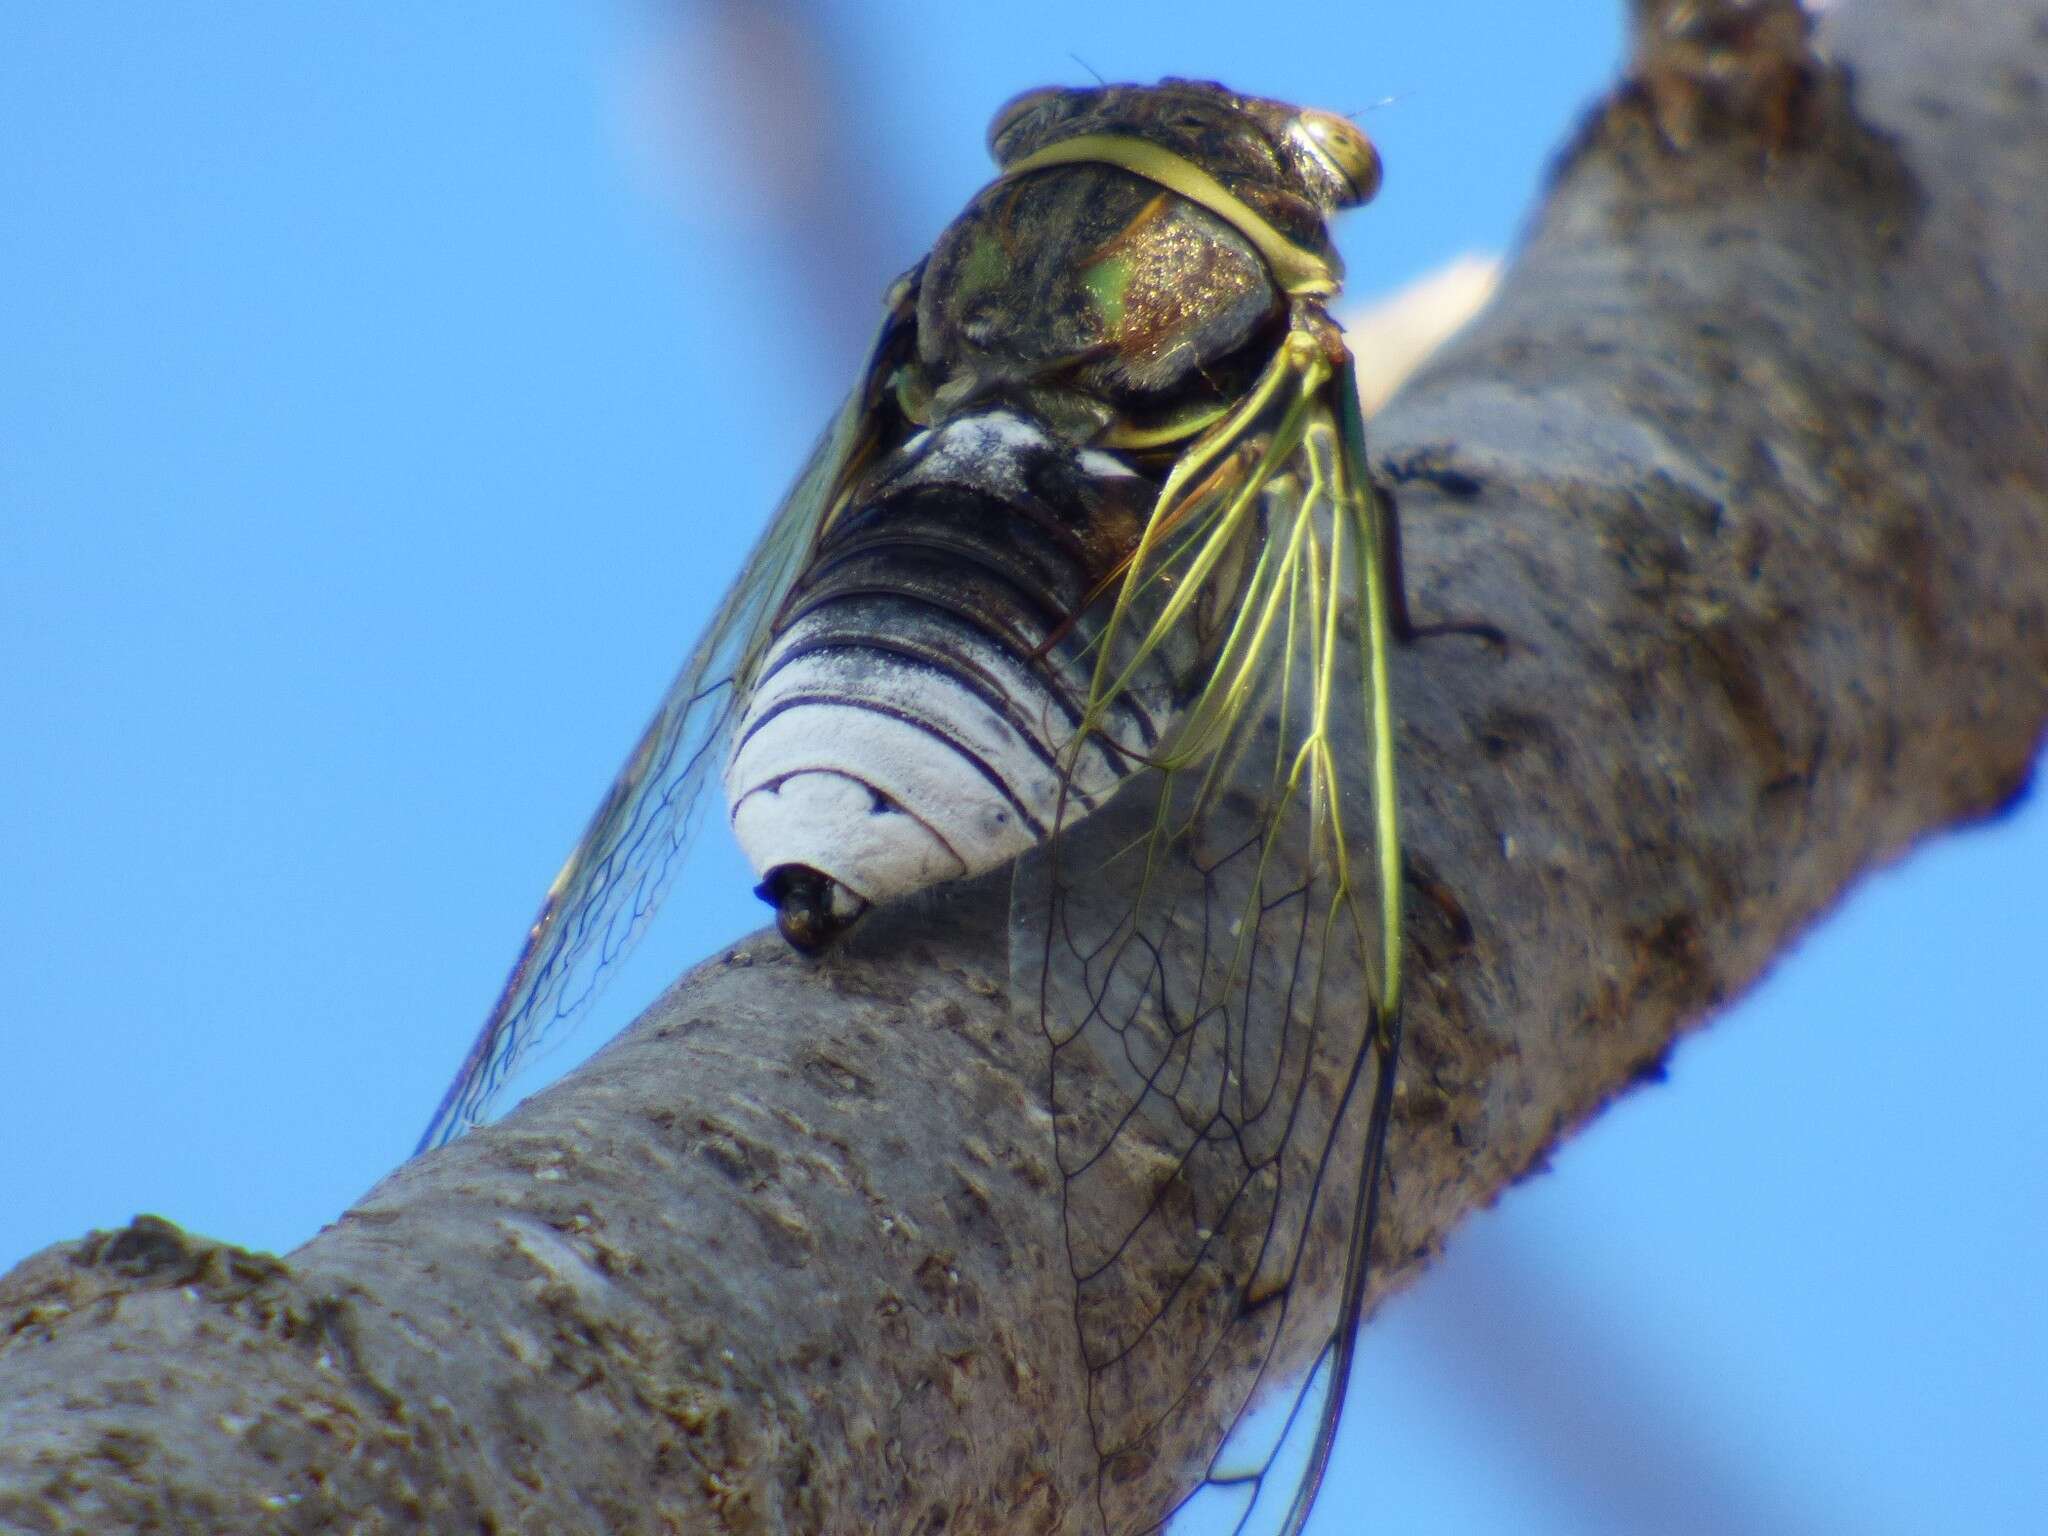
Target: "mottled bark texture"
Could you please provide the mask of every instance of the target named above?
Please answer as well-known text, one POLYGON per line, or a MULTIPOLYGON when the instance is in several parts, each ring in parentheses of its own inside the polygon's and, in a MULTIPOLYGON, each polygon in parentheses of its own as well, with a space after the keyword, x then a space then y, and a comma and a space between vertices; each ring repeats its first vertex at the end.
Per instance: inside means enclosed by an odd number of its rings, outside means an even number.
MULTIPOLYGON (((1419 642, 1397 657, 1406 820, 1415 854, 1414 999, 1378 1287, 1408 1279, 1460 1215, 1489 1201, 1743 986, 1858 874, 1931 831, 1994 809, 2023 784, 2048 712, 2048 0, 1865 0, 1829 10, 1811 56, 1774 6, 1644 8, 1634 74, 1570 144, 1499 300, 1378 419, 1374 445, 1402 508, 1418 616, 1487 617, 1511 637, 1504 655, 1462 638, 1419 642)), ((11 1531, 1086 1531, 1096 1508, 1045 1109, 1045 1043, 1006 1011, 1001 888, 988 882, 878 919, 852 953, 813 967, 759 941, 697 970, 589 1067, 503 1124, 403 1168, 286 1261, 241 1254, 151 1223, 44 1252, 0 1283, 0 1529, 11 1531)))

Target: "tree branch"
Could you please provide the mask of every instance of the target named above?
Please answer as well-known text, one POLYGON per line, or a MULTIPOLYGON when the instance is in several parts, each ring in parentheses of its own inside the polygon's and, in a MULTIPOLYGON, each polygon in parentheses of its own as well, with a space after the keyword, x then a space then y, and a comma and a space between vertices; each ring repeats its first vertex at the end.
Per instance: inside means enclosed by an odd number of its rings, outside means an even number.
MULTIPOLYGON (((1396 657, 1406 823, 1415 857, 1412 1014, 1375 1293, 1409 1280, 1448 1230, 1664 1057, 1676 1035, 1742 988, 1863 869, 2019 790, 2048 716, 2048 185, 2048 0, 1874 0, 1829 11, 1816 60, 1767 27, 1681 40, 1647 23, 1631 79, 1584 124, 1495 303, 1375 421, 1374 444, 1402 510, 1419 617, 1486 617, 1511 637, 1505 657, 1457 638, 1418 642, 1396 657)), ((28 1530, 1092 1530, 1094 1472, 1051 1153, 1044 1040, 1010 1014, 1000 879, 876 916, 846 953, 814 966, 759 938, 697 969, 582 1071, 494 1127, 402 1168, 288 1261, 256 1257, 150 1222, 47 1250, 0 1282, 0 1528, 28 1530)))

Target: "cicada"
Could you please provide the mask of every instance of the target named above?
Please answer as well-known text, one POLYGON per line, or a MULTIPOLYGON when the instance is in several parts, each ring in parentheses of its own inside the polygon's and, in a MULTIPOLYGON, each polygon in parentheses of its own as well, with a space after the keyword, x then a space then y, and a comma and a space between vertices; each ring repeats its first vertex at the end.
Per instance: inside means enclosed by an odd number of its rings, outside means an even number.
POLYGON ((1012 949, 1015 1006, 1043 1032, 1103 1529, 1299 1530, 1328 1458, 1360 1309, 1399 1041, 1401 891, 1387 651, 1403 618, 1389 516, 1370 484, 1353 362, 1328 310, 1342 279, 1328 223, 1378 188, 1378 154, 1349 120, 1192 81, 1028 92, 999 111, 989 135, 999 173, 893 288, 866 367, 548 893, 504 990, 422 1142, 437 1146, 480 1121, 521 1058, 580 1009, 645 921, 687 843, 705 780, 722 771, 732 825, 791 944, 820 951, 881 902, 1013 862, 1012 949))

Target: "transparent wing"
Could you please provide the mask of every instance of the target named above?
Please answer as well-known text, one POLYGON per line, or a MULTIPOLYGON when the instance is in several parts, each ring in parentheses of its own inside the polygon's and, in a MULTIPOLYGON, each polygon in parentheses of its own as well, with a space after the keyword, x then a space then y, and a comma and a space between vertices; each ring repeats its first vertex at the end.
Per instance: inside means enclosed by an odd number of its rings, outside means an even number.
POLYGON ((559 1043, 640 935, 679 865, 696 827, 703 783, 722 766, 724 747, 743 698, 745 681, 780 602, 850 481, 874 450, 875 405, 914 308, 914 274, 892 293, 890 312, 860 382, 835 417, 675 680, 545 896, 505 986, 425 1131, 418 1150, 445 1144, 486 1119, 513 1073, 545 1045, 559 1043))
POLYGON ((1279 364, 1280 385, 1174 472, 1199 492, 1179 501, 1173 476, 1154 516, 1179 528, 1126 577, 1130 623, 1202 622, 1199 597, 1239 562, 1223 611, 1209 616, 1211 663, 1167 757, 1081 826, 1070 825, 1020 867, 1012 913, 1015 986, 1051 1042, 1051 1096, 1078 1336, 1086 1364, 1103 1530, 1298 1532, 1329 1456, 1359 1310, 1395 1063, 1398 911, 1385 873, 1397 869, 1376 518, 1345 375, 1279 364))

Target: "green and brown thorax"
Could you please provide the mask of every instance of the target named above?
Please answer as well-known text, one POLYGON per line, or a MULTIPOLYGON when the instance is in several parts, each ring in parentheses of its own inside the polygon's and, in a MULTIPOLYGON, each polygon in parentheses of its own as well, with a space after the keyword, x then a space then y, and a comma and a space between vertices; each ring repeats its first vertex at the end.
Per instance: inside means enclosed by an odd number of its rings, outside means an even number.
POLYGON ((1371 193, 1331 160, 1327 137, 1303 129, 1304 119, 1334 120, 1202 82, 1169 81, 1157 86, 1035 91, 1007 106, 990 131, 991 149, 1003 171, 942 234, 922 271, 916 302, 916 347, 895 378, 898 402, 911 422, 926 426, 996 402, 1024 410, 1075 443, 1176 441, 1243 395, 1307 300, 1319 304, 1341 271, 1327 228, 1331 214, 1371 193), (1091 145, 1113 157, 1155 155, 1173 178, 1191 168, 1249 214, 1222 213, 1141 171, 1092 157, 1091 145), (1301 254, 1301 267, 1327 278, 1313 294, 1274 268, 1274 240, 1301 254), (1268 250, 1253 243, 1262 222, 1268 250))

